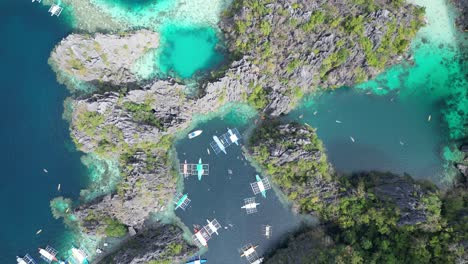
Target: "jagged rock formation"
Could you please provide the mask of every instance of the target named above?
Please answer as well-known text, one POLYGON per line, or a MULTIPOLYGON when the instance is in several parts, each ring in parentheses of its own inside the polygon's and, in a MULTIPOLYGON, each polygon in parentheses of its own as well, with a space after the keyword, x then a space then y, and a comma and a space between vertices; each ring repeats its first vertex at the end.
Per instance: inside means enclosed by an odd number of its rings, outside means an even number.
MULTIPOLYGON (((319 85, 325 88, 358 82, 374 76, 386 66, 397 62, 406 49, 408 40, 421 24, 419 14, 413 6, 393 7, 385 1, 376 3, 372 12, 363 3, 352 8, 345 2, 337 2, 330 5, 317 1, 296 2, 292 0, 268 3, 262 2, 256 6, 240 2, 234 6, 235 15, 228 16, 221 26, 238 56, 219 79, 203 83, 197 97, 187 97, 185 86, 170 79, 142 81, 135 68, 141 59, 158 46, 159 37, 156 33, 144 30, 117 35, 105 34, 88 35, 72 34, 60 43, 52 53, 49 61, 60 81, 77 94, 81 93, 79 85, 89 86, 94 94, 84 93, 72 100, 71 134, 78 148, 85 153, 94 153, 102 157, 119 160, 122 179, 114 193, 107 194, 77 208, 73 212, 79 225, 86 234, 101 236, 106 233, 121 234, 122 227, 138 231, 133 243, 141 241, 161 241, 172 233, 179 237, 181 232, 171 230, 154 236, 146 232, 145 221, 151 213, 160 212, 174 194, 176 178, 168 161, 168 150, 171 144, 171 135, 187 127, 194 114, 204 114, 214 111, 227 102, 245 102, 274 117, 288 112, 305 92, 313 92, 319 85), (241 32, 239 21, 251 18, 245 32, 241 32), (239 41, 247 46, 240 48, 233 45, 239 41), (328 12, 333 17, 325 17, 323 12, 328 12), (236 10, 239 3, 246 5, 236 10)), ((251 150, 290 199, 294 200, 298 211, 309 213, 334 203, 340 198, 340 183, 332 178, 333 173, 328 164, 322 147, 313 130, 296 124, 285 125, 275 124, 275 132, 263 131, 251 150)), ((138 251, 130 246, 108 259, 117 263, 138 263, 161 257, 160 243, 156 242, 138 251)), ((171 264, 181 259, 172 259, 171 264)))
POLYGON ((145 30, 140 30, 132 33, 123 33, 119 35, 114 35, 97 33, 93 36, 78 34, 72 34, 60 42, 51 54, 49 61, 58 76, 58 80, 65 84, 74 91, 74 81, 93 83, 115 87, 135 86, 138 80, 133 71, 136 63, 140 59, 151 50, 157 48, 159 44, 159 35, 153 31, 145 30))
POLYGON ((402 61, 410 40, 423 23, 423 10, 407 4, 398 4, 394 1, 314 1, 295 1, 291 0, 273 1, 266 0, 248 1, 238 0, 233 3, 230 11, 222 22, 221 27, 229 41, 231 51, 237 53, 252 65, 252 72, 258 72, 258 78, 251 81, 250 87, 261 87, 254 92, 253 102, 258 108, 265 109, 274 116, 289 111, 297 99, 307 92, 311 92, 321 88, 336 87, 358 83, 374 77, 387 66, 402 61))
POLYGON ((186 244, 182 236, 182 231, 178 227, 167 225, 163 225, 161 226, 151 227, 138 234, 122 245, 117 251, 103 259, 98 263, 105 263, 112 264, 116 263, 135 264, 158 263, 181 263, 195 253, 197 249, 195 246, 190 246, 186 244))
POLYGON ((254 132, 250 140, 249 149, 249 153, 266 171, 279 186, 283 193, 295 202, 293 207, 299 211, 305 213, 312 212, 309 207, 313 204, 318 203, 323 203, 328 204, 333 202, 337 199, 339 191, 339 183, 331 179, 332 170, 327 161, 322 144, 313 129, 296 123, 282 124, 276 121, 268 120, 254 132))
POLYGON ((428 219, 430 214, 427 210, 426 206, 423 201, 426 196, 428 195, 429 191, 425 189, 408 176, 409 177, 401 177, 393 174, 373 173, 363 173, 358 176, 367 180, 366 184, 369 185, 370 189, 381 199, 395 205, 399 210, 399 216, 398 225, 415 225, 425 223, 428 219))
POLYGON ((322 249, 330 245, 332 241, 330 237, 326 236, 322 228, 318 227, 311 230, 301 233, 296 236, 291 238, 285 248, 281 248, 274 252, 273 256, 266 259, 265 264, 299 264, 314 263, 318 263, 318 259, 317 257, 322 249))

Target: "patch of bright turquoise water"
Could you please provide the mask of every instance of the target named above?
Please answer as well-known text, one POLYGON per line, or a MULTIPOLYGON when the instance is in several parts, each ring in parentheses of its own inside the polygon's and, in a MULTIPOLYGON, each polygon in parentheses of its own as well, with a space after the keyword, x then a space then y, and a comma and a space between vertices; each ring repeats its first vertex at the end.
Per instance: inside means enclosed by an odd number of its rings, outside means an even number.
POLYGON ((393 67, 386 71, 375 79, 357 86, 358 91, 340 90, 310 99, 292 114, 293 119, 304 114, 302 121, 318 128, 318 134, 325 144, 332 164, 338 169, 346 172, 369 169, 388 170, 401 173, 407 172, 419 178, 427 178, 439 182, 451 174, 450 167, 443 159, 454 155, 445 145, 451 140, 461 139, 468 134, 464 126, 468 121, 468 85, 466 77, 466 61, 463 61, 463 51, 467 44, 467 34, 456 31, 453 27, 453 14, 443 0, 417 1, 425 6, 429 24, 421 29, 412 45, 412 51, 414 58, 414 65, 404 64, 393 67), (349 137, 355 138, 354 144, 349 137))
POLYGON ((161 32, 161 44, 158 62, 159 70, 166 75, 178 76, 184 79, 190 78, 196 73, 200 71, 207 71, 219 65, 223 60, 223 55, 218 49, 219 41, 215 30, 209 27, 195 28, 180 27, 172 25, 164 28, 161 32))
MULTIPOLYGON (((154 72, 147 72, 153 67, 134 67, 134 71, 143 79, 160 74, 164 77, 169 76, 176 77, 187 80, 192 78, 197 73, 205 73, 214 68, 224 61, 224 55, 217 34, 217 22, 221 13, 227 2, 223 0, 217 1, 197 0, 193 1, 177 0, 147 1, 143 4, 122 0, 116 1, 100 0, 91 1, 117 21, 121 21, 133 27, 147 27, 161 34, 161 42, 157 52, 154 72)), ((144 60, 142 64, 146 64, 150 61, 144 60)), ((153 56, 146 56, 147 60, 153 56)))
POLYGON ((240 146, 233 145, 226 149, 227 155, 223 153, 215 155, 209 144, 212 140, 212 136, 225 133, 228 126, 232 128, 237 127, 242 134, 246 130, 246 125, 242 119, 234 119, 235 114, 228 114, 228 119, 215 118, 199 125, 195 129, 203 129, 203 134, 191 140, 185 138, 177 142, 176 147, 180 162, 195 163, 200 158, 209 165, 209 176, 204 176, 200 182, 196 176, 191 176, 184 180, 184 193, 188 193, 191 203, 185 211, 178 209, 177 214, 186 226, 192 230, 194 225, 205 225, 207 219, 211 220, 215 217, 222 226, 218 236, 214 234, 212 239, 208 241, 208 251, 202 256, 210 262, 216 263, 233 264, 244 263, 245 259, 241 258, 238 250, 243 246, 249 243, 259 246, 256 251, 262 256, 277 245, 283 239, 287 238, 287 234, 296 230, 301 224, 301 219, 279 201, 273 190, 267 191, 267 199, 258 194, 255 201, 260 203, 257 213, 247 215, 244 209, 240 209, 244 204, 244 198, 255 197, 249 183, 255 182, 256 171, 244 157, 240 146), (262 225, 272 225, 272 238, 266 239, 262 234, 262 225), (208 154, 207 149, 212 153, 208 154))
POLYGON ((66 89, 57 83, 55 75, 47 64, 48 56, 55 45, 69 33, 70 29, 60 18, 52 17, 47 13, 47 8, 31 1, 0 1, 0 33, 3 37, 0 52, 0 80, 3 98, 0 108, 2 115, 2 128, 0 132, 1 158, 0 205, 2 212, 0 219, 0 263, 15 263, 15 257, 29 253, 39 262, 37 247, 44 247, 49 244, 64 253, 71 244, 71 235, 65 228, 61 220, 55 220, 52 216, 49 203, 52 198, 62 195, 67 197, 78 198, 80 189, 86 185, 86 170, 80 161, 80 153, 71 151, 69 146, 73 144, 70 139, 68 125, 62 118, 63 102, 67 94, 66 89), (57 191, 57 185, 61 183, 61 192, 57 191), (35 235, 38 229, 42 229, 42 233, 35 235), (43 173, 43 168, 47 169, 49 173, 43 173))

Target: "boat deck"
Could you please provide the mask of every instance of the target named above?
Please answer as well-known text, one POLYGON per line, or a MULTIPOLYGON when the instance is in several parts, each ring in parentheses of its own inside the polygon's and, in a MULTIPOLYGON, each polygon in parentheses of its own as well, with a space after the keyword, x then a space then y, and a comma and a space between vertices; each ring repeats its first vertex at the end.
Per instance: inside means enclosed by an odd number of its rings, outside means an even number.
MULTIPOLYGON (((224 148, 225 149, 234 143, 234 141, 232 140, 236 139, 236 143, 240 138, 241 140, 241 136, 237 128, 233 128, 235 129, 231 129, 232 135, 228 132, 227 132, 223 134, 219 137, 218 138, 220 142, 224 148)), ((222 149, 215 140, 210 143, 210 145, 215 153, 215 154, 219 154, 222 150, 222 149)))
MULTIPOLYGON (((182 203, 179 207, 180 208, 183 210, 185 210, 190 203, 192 201, 187 197, 182 203)), ((175 197, 173 201, 175 205, 176 204, 177 205, 184 195, 185 194, 179 193, 175 196, 175 197)))
POLYGON ((18 262, 21 264, 37 264, 37 262, 28 254, 25 255, 25 256, 21 258, 23 262, 18 262))
POLYGON ((266 177, 262 179, 261 182, 255 182, 250 184, 254 194, 256 195, 264 191, 271 189, 271 186, 269 181, 266 177))
POLYGON ((256 213, 258 210, 256 204, 255 197, 250 197, 252 198, 248 198, 244 199, 244 206, 246 206, 247 207, 243 209, 246 209, 247 214, 249 214, 256 213), (253 207, 249 207, 247 206, 251 204, 252 204, 256 205, 253 207))
MULTIPOLYGON (((180 174, 181 174, 186 178, 190 176, 197 175, 198 175, 197 166, 198 164, 188 164, 183 163, 185 164, 180 164, 179 169, 180 174), (187 173, 184 173, 184 166, 187 165, 187 173)), ((202 164, 203 170, 203 174, 201 175, 205 176, 209 175, 209 164, 202 164)))
POLYGON ((245 257, 249 263, 253 263, 255 261, 259 259, 259 257, 256 251, 254 246, 250 243, 241 248, 239 251, 241 254, 245 254, 242 256, 245 257))
MULTIPOLYGON (((46 246, 45 251, 47 251, 53 259, 54 257, 55 259, 55 257, 58 253, 59 252, 50 246, 46 246)), ((52 259, 50 259, 45 256, 41 254, 42 255, 40 255, 42 259, 48 263, 50 263, 54 260, 52 259)))

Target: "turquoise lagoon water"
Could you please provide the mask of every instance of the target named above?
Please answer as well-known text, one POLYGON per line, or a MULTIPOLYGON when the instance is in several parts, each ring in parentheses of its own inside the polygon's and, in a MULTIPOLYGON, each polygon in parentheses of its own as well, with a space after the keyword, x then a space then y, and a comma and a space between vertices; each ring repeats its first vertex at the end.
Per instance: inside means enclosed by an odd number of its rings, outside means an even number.
POLYGON ((260 203, 257 213, 247 215, 245 210, 240 207, 244 205, 244 198, 255 197, 249 183, 255 182, 256 171, 244 157, 240 146, 233 145, 227 148, 227 155, 223 153, 215 155, 209 144, 212 140, 213 135, 220 135, 227 132, 227 127, 237 127, 242 134, 245 130, 247 125, 241 125, 238 118, 231 116, 231 118, 215 118, 205 123, 201 123, 196 129, 203 129, 203 135, 191 140, 187 139, 180 140, 176 145, 178 157, 181 162, 196 163, 200 157, 203 162, 209 164, 209 176, 204 176, 200 182, 196 176, 190 176, 184 182, 184 193, 188 193, 191 203, 185 211, 178 209, 177 214, 185 224, 192 230, 194 225, 205 225, 207 220, 217 219, 222 226, 218 236, 214 235, 208 243, 208 252, 202 256, 214 263, 222 263, 231 264, 244 263, 245 259, 240 258, 239 249, 246 244, 259 245, 257 252, 262 256, 287 237, 288 233, 293 232, 301 225, 302 219, 292 213, 290 209, 279 201, 273 190, 267 191, 267 199, 258 194, 255 201, 260 203), (271 239, 266 239, 262 234, 262 225, 271 225, 273 229, 271 239), (207 149, 212 153, 208 154, 207 149))
POLYGON ((453 25, 454 13, 443 0, 416 1, 416 4, 426 6, 428 25, 421 29, 412 45, 411 50, 414 57, 414 64, 405 63, 391 68, 376 78, 351 89, 341 89, 308 99, 295 111, 291 114, 292 118, 317 128, 319 137, 324 141, 331 162, 338 170, 346 173, 368 169, 386 170, 398 173, 408 172, 418 178, 430 179, 437 183, 449 182, 455 172, 449 161, 457 154, 448 148, 449 141, 457 140, 467 136, 465 125, 468 121, 468 85, 466 77, 467 65, 463 58, 468 42, 466 33, 457 32, 453 25), (355 139, 354 144, 350 137, 355 139))
POLYGON ((152 73, 136 71, 143 79, 156 76, 163 78, 168 76, 175 77, 186 82, 191 83, 195 77, 200 77, 200 74, 207 73, 224 62, 224 51, 219 39, 221 34, 216 26, 219 14, 226 5, 225 1, 191 0, 192 1, 174 0, 151 1, 147 0, 134 1, 124 0, 94 0, 93 2, 118 21, 123 21, 134 27, 146 27, 160 33, 160 46, 152 60, 144 62, 154 65, 156 67, 141 67, 145 69, 154 68, 152 73))
POLYGON ((197 72, 207 71, 218 66, 224 59, 219 47, 219 42, 216 31, 213 28, 207 27, 196 28, 192 27, 181 27, 170 25, 164 28, 161 32, 162 36, 161 42, 162 46, 158 60, 159 70, 166 75, 177 76, 186 79, 190 78, 197 72))
POLYGON ((51 215, 49 203, 52 198, 60 195, 77 198, 80 190, 86 183, 86 170, 80 161, 80 153, 75 152, 69 136, 68 125, 62 118, 64 100, 67 95, 66 89, 57 83, 55 76, 47 63, 48 57, 54 46, 71 30, 61 19, 53 18, 47 13, 47 8, 39 4, 33 4, 29 1, 11 1, 0 1, 0 33, 2 40, 0 51, 0 81, 2 93, 2 101, 0 108, 2 115, 2 126, 0 131, 1 159, 0 206, 2 210, 0 221, 0 263, 15 263, 15 256, 29 253, 38 260, 37 248, 49 244, 64 253, 71 243, 71 237, 60 220, 55 220, 51 215), (61 183, 61 192, 57 191, 57 185, 61 183), (42 229, 42 233, 35 235, 38 229, 42 229), (43 168, 47 169, 49 173, 43 173, 43 168))

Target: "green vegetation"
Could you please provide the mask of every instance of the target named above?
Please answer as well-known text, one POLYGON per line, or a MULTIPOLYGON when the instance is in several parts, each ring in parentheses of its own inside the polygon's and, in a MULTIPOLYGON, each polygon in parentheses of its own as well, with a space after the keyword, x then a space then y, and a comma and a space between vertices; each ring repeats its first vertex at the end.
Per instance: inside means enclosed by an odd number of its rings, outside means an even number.
POLYGON ((302 25, 302 30, 304 30, 306 32, 310 32, 314 30, 316 26, 322 24, 325 20, 325 14, 321 11, 317 10, 312 13, 310 18, 308 22, 302 25))
POLYGON ((252 89, 252 93, 248 96, 247 101, 251 106, 259 110, 263 109, 267 106, 268 102, 267 96, 267 92, 262 86, 258 85, 258 84, 254 86, 253 82, 248 86, 252 89))
POLYGON ((79 132, 80 131, 86 134, 87 136, 92 137, 96 134, 97 128, 99 126, 103 124, 104 122, 104 116, 103 116, 97 112, 87 111, 81 111, 77 116, 77 117, 74 123, 74 124, 79 132))
POLYGON ((424 8, 415 8, 414 14, 419 20, 412 21, 409 27, 405 25, 397 26, 396 21, 392 21, 387 24, 386 31, 379 45, 374 48, 370 39, 361 35, 358 41, 366 56, 367 63, 371 66, 379 69, 383 69, 391 56, 398 54, 403 54, 407 49, 410 43, 410 41, 415 35, 419 28, 423 26, 423 22, 424 8))
MULTIPOLYGON (((368 179, 377 176, 371 173, 362 177, 341 180, 349 187, 357 190, 354 195, 348 195, 321 211, 321 217, 327 221, 327 232, 333 235, 336 245, 322 252, 320 259, 320 263, 328 263, 331 259, 339 263, 454 263, 456 258, 463 253, 461 245, 457 245, 457 242, 467 238, 467 227, 454 229, 454 226, 449 224, 450 220, 447 216, 441 213, 442 205, 448 203, 436 193, 426 190, 426 194, 422 198, 428 219, 424 223, 409 225, 397 225, 401 216, 400 212, 392 202, 379 199, 374 193, 368 179)), ((460 203, 453 208, 457 213, 462 209, 460 203)), ((385 177, 385 175, 379 175, 376 177, 385 177)), ((466 200, 464 206, 466 211, 466 200)), ((468 217, 465 216, 465 223, 468 217)))
POLYGON ((117 220, 116 219, 108 218, 105 221, 106 225, 107 225, 105 229, 105 234, 110 237, 121 237, 126 235, 127 231, 127 230, 126 226, 117 220))
POLYGON ((97 224, 102 228, 101 232, 103 232, 106 236, 113 237, 121 237, 126 235, 127 231, 127 227, 117 219, 109 217, 109 216, 95 212, 91 210, 89 210, 88 215, 83 219, 85 223, 90 223, 97 224))
MULTIPOLYGON (((323 224, 323 236, 316 241, 334 240, 327 243, 318 243, 312 244, 300 235, 299 242, 293 240, 291 246, 278 252, 273 258, 270 263, 282 263, 286 259, 299 261, 304 264, 311 263, 455 263, 464 253, 461 241, 468 239, 468 195, 464 186, 442 195, 435 186, 427 182, 416 182, 408 176, 402 179, 398 176, 387 173, 374 172, 358 174, 351 177, 338 177, 330 173, 322 145, 314 133, 305 133, 304 130, 313 132, 312 129, 296 124, 288 124, 288 129, 279 129, 280 123, 276 121, 266 121, 263 125, 252 133, 249 144, 249 150, 252 156, 280 188, 299 208, 302 213, 319 215, 323 224), (410 199, 416 199, 420 205, 413 209, 400 208, 396 206, 394 198, 384 196, 376 191, 378 186, 386 185, 395 178, 407 182, 407 192, 413 192, 410 199), (302 157, 291 161, 279 163, 278 149, 284 154, 291 150, 294 154, 303 153, 317 153, 312 160, 302 157), (407 211, 424 215, 425 219, 416 220, 411 224, 399 222, 407 211), (308 251, 296 252, 300 248, 308 251), (297 142, 311 142, 301 144, 297 142), (421 187, 410 187, 417 185, 421 187)), ((317 234, 316 230, 308 235, 317 234)), ((289 153, 284 155, 295 156, 289 153)))
POLYGON ((329 71, 339 66, 345 62, 349 56, 349 50, 345 48, 342 48, 336 52, 333 53, 328 57, 323 60, 320 70, 320 78, 324 78, 329 71))
POLYGON ((128 111, 132 113, 132 118, 137 122, 149 125, 155 126, 161 130, 165 129, 161 121, 155 115, 155 113, 151 106, 151 102, 149 101, 139 104, 133 102, 127 101, 123 103, 123 107, 128 111))
POLYGON ((309 205, 308 203, 314 199, 306 199, 307 194, 306 191, 302 186, 307 185, 317 177, 327 182, 331 177, 326 156, 323 153, 324 149, 322 144, 312 128, 304 127, 298 124, 290 124, 290 130, 284 134, 278 130, 279 122, 275 120, 269 120, 253 132, 249 144, 249 148, 251 155, 256 162, 262 165, 266 172, 271 175, 274 182, 279 185, 284 193, 299 204, 302 211, 306 210, 309 205), (304 151, 310 153, 313 159, 301 159, 293 162, 285 163, 279 163, 280 158, 273 156, 272 152, 278 149, 285 151, 291 150, 300 151, 304 151), (302 145, 298 145, 291 143, 296 141, 309 142, 302 145), (295 141, 291 140, 294 137, 295 141))
POLYGON ((364 17, 362 16, 351 16, 347 18, 344 23, 344 28, 346 31, 347 32, 351 34, 363 35, 364 29, 364 17))

